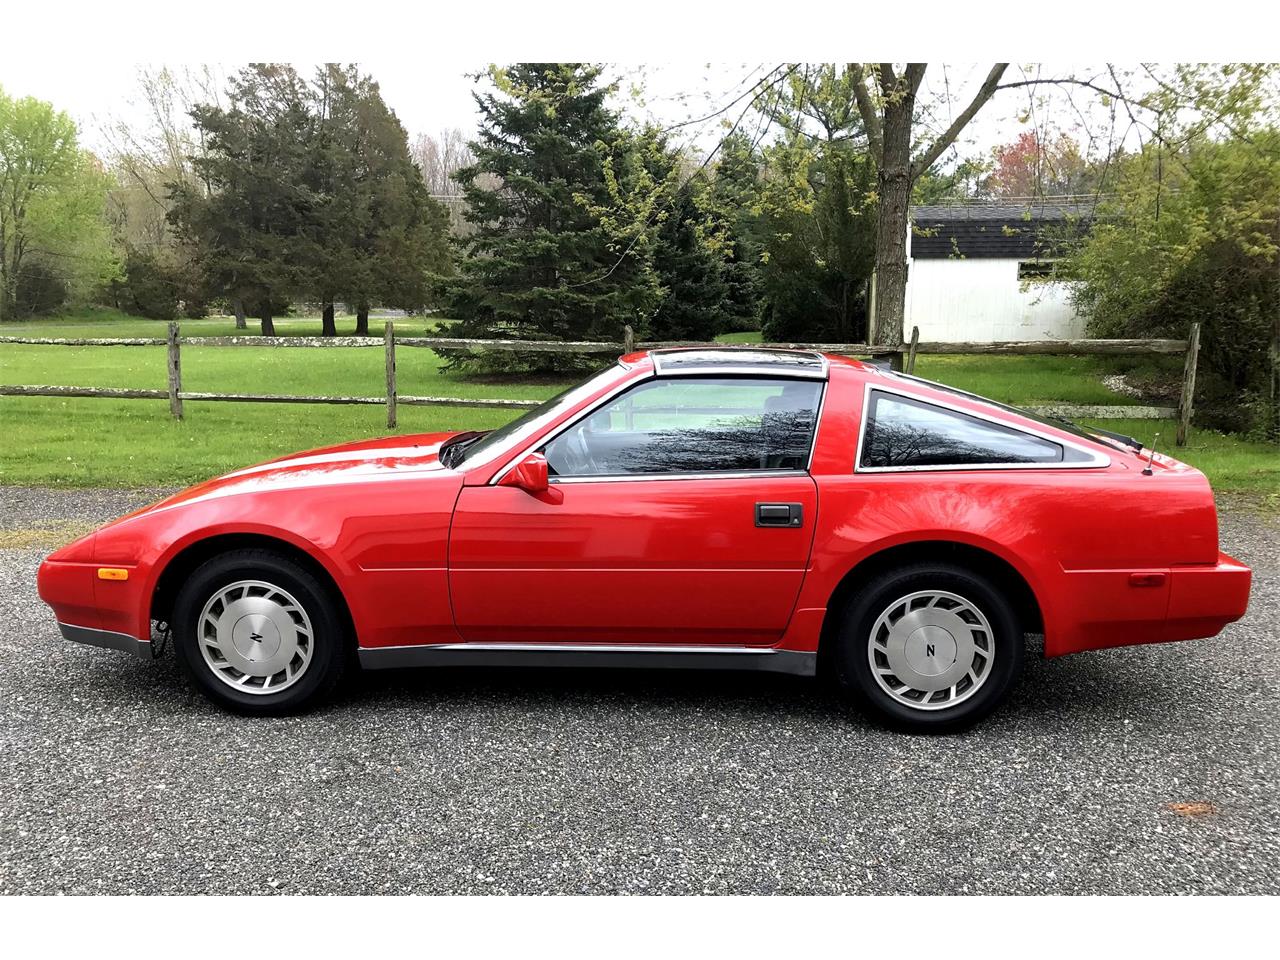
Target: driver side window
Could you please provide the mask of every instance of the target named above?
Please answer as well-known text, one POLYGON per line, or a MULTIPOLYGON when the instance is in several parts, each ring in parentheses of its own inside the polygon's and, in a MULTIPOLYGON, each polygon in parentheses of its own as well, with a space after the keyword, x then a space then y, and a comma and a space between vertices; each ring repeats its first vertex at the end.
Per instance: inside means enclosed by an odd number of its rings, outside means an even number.
POLYGON ((552 477, 607 476, 807 469, 822 387, 821 381, 739 377, 681 377, 645 381, 573 425, 543 448, 552 477))

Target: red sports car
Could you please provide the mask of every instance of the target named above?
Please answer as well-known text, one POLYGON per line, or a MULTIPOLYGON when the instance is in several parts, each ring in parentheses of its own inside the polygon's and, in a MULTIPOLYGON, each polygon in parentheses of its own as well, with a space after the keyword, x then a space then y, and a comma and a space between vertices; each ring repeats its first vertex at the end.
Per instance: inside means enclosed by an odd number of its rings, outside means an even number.
POLYGON ((703 348, 635 353, 496 431, 388 437, 321 449, 229 473, 123 518, 53 553, 39 569, 39 590, 68 639, 152 656, 153 622, 171 633, 180 662, 211 699, 236 710, 266 714, 296 709, 327 695, 353 660, 365 669, 462 664, 723 668, 832 675, 848 696, 880 719, 915 729, 949 729, 986 715, 1008 696, 1022 665, 1025 633, 1042 633, 1047 657, 1112 646, 1211 637, 1246 611, 1251 571, 1219 550, 1214 498, 1202 473, 1122 437, 1085 430, 862 362, 813 352, 703 348))

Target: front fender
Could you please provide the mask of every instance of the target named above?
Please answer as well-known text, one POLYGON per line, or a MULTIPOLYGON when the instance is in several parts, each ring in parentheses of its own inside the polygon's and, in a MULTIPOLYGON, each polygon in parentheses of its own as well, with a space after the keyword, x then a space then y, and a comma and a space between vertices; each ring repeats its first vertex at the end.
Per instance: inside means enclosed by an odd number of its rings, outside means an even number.
POLYGON ((416 476, 368 485, 357 483, 300 490, 266 491, 162 505, 99 530, 92 559, 98 564, 129 568, 130 578, 98 590, 99 617, 116 629, 141 639, 149 637, 152 599, 166 568, 186 550, 215 537, 241 535, 270 538, 304 553, 326 571, 347 603, 361 646, 455 640, 445 571, 449 522, 460 485, 458 476, 441 472, 427 478, 416 476))

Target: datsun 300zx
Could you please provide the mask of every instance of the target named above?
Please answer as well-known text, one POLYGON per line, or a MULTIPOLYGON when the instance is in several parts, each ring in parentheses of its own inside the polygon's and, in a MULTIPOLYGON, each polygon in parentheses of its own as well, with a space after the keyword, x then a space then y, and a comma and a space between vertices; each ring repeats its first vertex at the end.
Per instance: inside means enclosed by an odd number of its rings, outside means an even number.
POLYGON ((39 590, 68 639, 152 656, 152 638, 171 634, 179 661, 196 686, 222 706, 258 715, 296 710, 328 695, 346 669, 491 664, 745 669, 832 677, 850 699, 884 722, 919 730, 952 729, 986 715, 1008 697, 1023 663, 1026 634, 1042 634, 1044 655, 1213 636, 1246 611, 1251 571, 1219 550, 1214 498, 1202 473, 1126 438, 1081 429, 856 360, 810 352, 726 348, 636 352, 496 431, 390 437, 329 447, 229 473, 126 516, 52 553, 39 569, 39 590))

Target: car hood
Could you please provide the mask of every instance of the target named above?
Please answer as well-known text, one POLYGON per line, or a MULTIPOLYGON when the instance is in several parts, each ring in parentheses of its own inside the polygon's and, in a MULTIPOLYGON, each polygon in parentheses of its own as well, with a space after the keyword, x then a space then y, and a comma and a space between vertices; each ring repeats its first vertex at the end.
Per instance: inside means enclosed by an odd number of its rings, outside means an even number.
POLYGON ((193 486, 122 518, 118 522, 146 513, 217 497, 239 494, 381 480, 410 475, 417 476, 441 472, 447 469, 440 463, 439 454, 442 444, 463 432, 451 432, 398 436, 359 441, 305 451, 234 471, 193 486))

